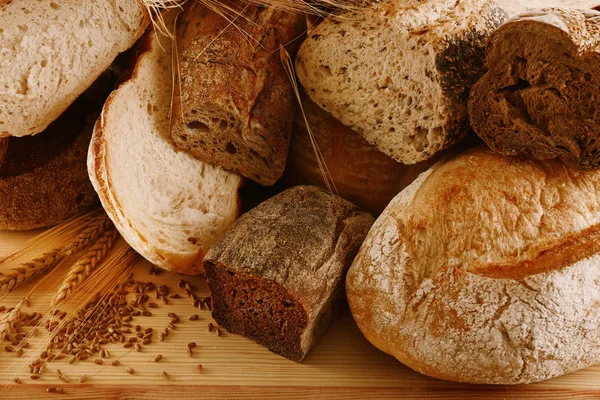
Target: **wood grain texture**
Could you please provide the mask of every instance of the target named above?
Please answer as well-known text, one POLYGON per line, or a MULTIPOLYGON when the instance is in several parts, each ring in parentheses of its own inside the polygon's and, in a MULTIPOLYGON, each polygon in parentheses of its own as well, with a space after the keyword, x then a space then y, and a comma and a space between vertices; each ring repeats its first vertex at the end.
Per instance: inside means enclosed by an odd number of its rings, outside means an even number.
MULTIPOLYGON (((46 387, 57 386, 66 389, 60 399, 88 399, 101 397, 105 399, 183 399, 200 398, 221 399, 260 398, 264 399, 285 398, 362 399, 366 398, 457 399, 485 398, 494 399, 585 399, 600 398, 600 365, 538 384, 511 387, 466 385, 432 379, 414 372, 372 346, 362 336, 348 312, 334 323, 303 363, 296 363, 269 352, 264 348, 245 338, 226 333, 221 337, 207 331, 207 324, 212 321, 209 311, 195 309, 192 303, 177 286, 180 275, 164 272, 158 276, 147 276, 149 263, 141 262, 135 268, 135 279, 167 284, 183 297, 153 310, 153 317, 137 317, 131 322, 161 330, 169 322, 166 312, 175 312, 182 318, 181 324, 162 342, 155 341, 141 352, 131 352, 117 345, 109 346, 111 360, 119 358, 122 366, 96 365, 90 360, 69 365, 65 359, 49 364, 48 371, 38 382, 29 380, 26 365, 41 352, 35 346, 19 360, 0 347, 0 398, 22 399, 47 398, 46 387), (76 382, 83 373, 90 377, 86 384, 64 384, 55 377, 57 368, 76 382), (188 357, 184 348, 191 340, 198 344, 193 358, 188 357), (188 321, 186 317, 195 313, 201 317, 198 321, 188 321), (204 366, 203 374, 198 374, 194 368, 199 362, 204 366), (158 363, 153 363, 152 358, 159 353, 165 357, 158 363), (11 382, 16 375, 26 383, 18 385, 11 382), (128 375, 124 369, 129 366, 135 369, 136 375, 128 375), (167 381, 161 374, 164 369, 172 378, 167 381)), ((57 271, 40 283, 26 312, 45 311, 64 271, 57 271)), ((0 233, 0 258, 15 250, 35 233, 0 233)), ((38 281, 0 300, 0 305, 13 307, 38 281)), ((202 277, 187 278, 196 287, 199 295, 208 295, 202 277)))

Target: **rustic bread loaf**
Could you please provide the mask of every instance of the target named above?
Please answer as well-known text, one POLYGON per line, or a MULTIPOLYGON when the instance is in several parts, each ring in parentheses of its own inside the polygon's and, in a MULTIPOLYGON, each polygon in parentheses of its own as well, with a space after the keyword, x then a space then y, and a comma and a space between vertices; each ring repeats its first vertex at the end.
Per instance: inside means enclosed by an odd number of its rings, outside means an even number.
POLYGON ((286 184, 309 184, 325 186, 323 171, 325 167, 339 195, 375 215, 379 214, 396 195, 422 172, 432 165, 432 161, 426 161, 410 166, 399 163, 380 151, 351 129, 337 120, 329 113, 318 106, 303 92, 301 97, 305 116, 312 133, 313 140, 311 140, 301 109, 297 109, 292 135, 285 176, 286 184), (319 165, 313 144, 314 140, 325 166, 319 165))
POLYGON ((178 146, 187 150, 202 160, 235 171, 263 185, 272 185, 284 172, 295 105, 292 88, 279 56, 279 47, 300 38, 305 29, 305 16, 258 6, 226 3, 239 14, 233 22, 197 2, 191 2, 181 17, 177 28, 179 63, 172 121, 172 136, 178 146))
MULTIPOLYGON (((139 57, 130 79, 122 84, 108 99, 96 124, 88 158, 88 168, 90 177, 106 211, 121 234, 134 249, 154 264, 178 273, 195 274, 202 272, 201 261, 206 251, 235 219, 239 211, 238 190, 242 180, 239 176, 202 162, 188 154, 176 149, 169 134, 169 116, 172 83, 171 59, 172 41, 160 32, 150 30, 139 45, 147 48, 139 57)), ((163 14, 167 26, 172 28, 177 10, 163 14)))
POLYGON ((507 12, 510 17, 520 13, 538 8, 558 7, 579 8, 583 9, 587 8, 591 8, 600 4, 597 0, 496 0, 507 12))
POLYGON ((471 123, 476 133, 494 150, 506 155, 529 154, 538 159, 560 158, 566 163, 583 168, 594 168, 600 165, 600 116, 594 106, 594 100, 600 93, 600 11, 554 8, 526 12, 516 17, 499 28, 490 38, 487 48, 487 63, 490 69, 474 87, 470 97, 469 108, 471 123))
POLYGON ((300 48, 296 60, 296 70, 300 81, 315 102, 389 156, 405 164, 413 164, 427 159, 461 139, 468 130, 467 100, 470 88, 484 73, 484 46, 486 38, 505 19, 505 12, 490 0, 413 0, 397 1, 382 4, 378 8, 362 10, 337 17, 332 16, 312 30, 300 48))
POLYGON ((0 98, 0 136, 25 136, 39 133, 62 114, 73 101, 91 85, 100 74, 108 68, 118 54, 130 47, 142 34, 149 23, 149 16, 139 0, 114 0, 92 1, 68 0, 0 0, 0 73, 0 87, 2 91, 0 98))
POLYGON ((272 351, 295 361, 301 361, 328 326, 339 309, 345 304, 344 283, 346 272, 374 219, 350 203, 315 186, 299 186, 287 190, 261 204, 241 217, 213 247, 206 256, 204 266, 213 304, 213 317, 217 323, 231 332, 244 335, 267 347, 272 351))
POLYGON ((431 168, 394 199, 375 223, 348 273, 347 296, 355 320, 369 341, 413 369, 436 378, 474 383, 513 384, 539 381, 580 369, 600 361, 600 309, 600 213, 600 171, 582 171, 555 161, 528 161, 505 157, 481 146, 431 168))
POLYGON ((99 78, 94 86, 93 93, 89 90, 79 97, 61 116, 38 135, 19 138, 6 138, 6 154, 4 160, 0 162, 0 230, 25 230, 48 227, 57 224, 74 215, 85 212, 98 203, 98 199, 88 177, 86 165, 86 158, 94 123, 99 115, 105 100, 112 88, 114 77, 106 75, 99 78))

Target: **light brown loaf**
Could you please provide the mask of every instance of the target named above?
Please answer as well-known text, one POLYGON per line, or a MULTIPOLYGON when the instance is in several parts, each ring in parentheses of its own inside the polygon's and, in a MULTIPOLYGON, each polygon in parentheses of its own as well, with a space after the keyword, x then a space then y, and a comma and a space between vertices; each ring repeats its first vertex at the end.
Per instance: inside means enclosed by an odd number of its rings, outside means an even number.
POLYGON ((60 116, 78 96, 86 90, 111 64, 117 55, 131 47, 144 32, 150 21, 145 8, 140 0, 112 0, 92 1, 70 0, 0 0, 0 71, 0 137, 7 136, 20 137, 39 133, 60 116))
POLYGON ((298 41, 305 31, 305 16, 267 7, 224 2, 233 11, 227 19, 197 2, 189 2, 179 20, 177 31, 179 62, 172 120, 172 136, 176 144, 202 160, 234 171, 265 186, 274 184, 284 171, 288 150, 295 105, 291 84, 280 59, 279 46, 286 46, 293 56, 298 41))
POLYGON ((580 369, 600 361, 600 250, 600 171, 581 171, 554 161, 526 161, 497 154, 484 147, 478 147, 431 168, 396 197, 373 225, 347 276, 347 294, 352 313, 360 329, 371 343, 419 372, 442 379, 474 383, 513 384, 539 381, 580 369))
MULTIPOLYGON (((123 237, 135 250, 152 263, 176 273, 197 274, 202 273, 202 259, 210 247, 235 220, 239 214, 240 204, 238 193, 242 180, 238 175, 205 163, 176 148, 169 133, 169 118, 172 82, 171 58, 172 40, 159 32, 151 29, 139 43, 141 53, 129 80, 125 81, 109 97, 96 124, 88 157, 88 169, 91 180, 107 213, 123 237)), ((178 10, 163 13, 166 26, 172 28, 178 10)))
MULTIPOLYGON (((324 163, 329 174, 328 178, 334 183, 339 195, 375 215, 379 214, 396 195, 422 172, 432 165, 433 161, 427 161, 408 166, 394 160, 366 141, 363 137, 344 125, 313 102, 303 92, 302 97, 303 110, 324 163)), ((300 108, 296 114, 285 175, 285 179, 288 184, 312 184, 325 187, 325 181, 302 113, 300 108)))
POLYGON ((310 32, 300 48, 296 60, 296 69, 299 80, 313 100, 345 125, 350 127, 386 154, 403 164, 414 164, 428 159, 462 139, 468 131, 467 101, 470 88, 484 73, 484 47, 487 37, 506 17, 505 12, 492 0, 395 0, 383 3, 379 6, 328 18, 310 32))
POLYGON ((475 85, 470 95, 469 108, 471 124, 477 134, 493 149, 505 155, 529 154, 538 159, 559 158, 569 164, 588 169, 600 166, 600 114, 594 105, 594 99, 600 95, 600 11, 559 8, 529 11, 517 16, 502 26, 490 37, 486 52, 486 61, 490 69, 475 85))

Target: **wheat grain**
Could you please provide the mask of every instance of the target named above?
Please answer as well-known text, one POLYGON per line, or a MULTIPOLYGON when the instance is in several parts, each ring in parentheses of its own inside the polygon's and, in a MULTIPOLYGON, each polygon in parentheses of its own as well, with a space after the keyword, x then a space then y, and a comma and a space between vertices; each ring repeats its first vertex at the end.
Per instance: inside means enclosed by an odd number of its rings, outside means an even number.
POLYGON ((2 318, 0 321, 0 341, 4 340, 6 336, 12 332, 16 322, 20 319, 21 312, 22 306, 28 301, 27 296, 16 305, 14 309, 4 316, 2 318))
POLYGON ((108 227, 106 222, 102 224, 105 230, 102 234, 82 258, 77 261, 69 270, 66 277, 54 298, 51 305, 54 306, 62 301, 87 278, 97 265, 102 261, 113 244, 117 236, 117 229, 110 223, 111 228, 108 227))

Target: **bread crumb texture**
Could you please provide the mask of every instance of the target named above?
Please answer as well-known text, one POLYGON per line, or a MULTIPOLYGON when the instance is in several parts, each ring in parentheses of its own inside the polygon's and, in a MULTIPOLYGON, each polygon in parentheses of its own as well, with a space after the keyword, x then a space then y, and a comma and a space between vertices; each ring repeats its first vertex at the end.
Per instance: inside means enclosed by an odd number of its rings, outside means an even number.
POLYGON ((373 9, 328 18, 309 33, 296 58, 296 68, 299 79, 312 99, 336 118, 362 135, 383 152, 405 164, 413 164, 427 159, 461 139, 468 130, 467 105, 469 89, 484 73, 484 47, 487 37, 506 17, 506 13, 491 0, 456 1, 412 0, 408 1, 385 3, 373 9))
POLYGON ((600 171, 581 171, 554 161, 526 161, 503 157, 484 147, 478 147, 433 167, 394 199, 373 226, 350 270, 347 279, 348 300, 355 319, 365 336, 376 346, 419 372, 442 379, 474 383, 513 384, 539 381, 580 369, 600 361, 599 322, 600 278, 597 229, 600 221, 600 171), (536 261, 543 260, 544 265, 535 267, 536 261))

